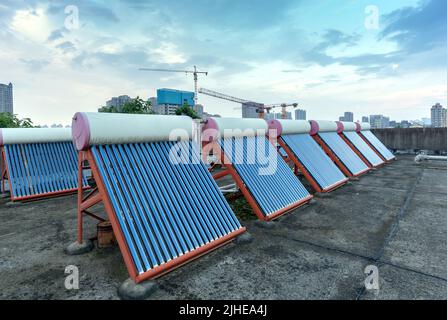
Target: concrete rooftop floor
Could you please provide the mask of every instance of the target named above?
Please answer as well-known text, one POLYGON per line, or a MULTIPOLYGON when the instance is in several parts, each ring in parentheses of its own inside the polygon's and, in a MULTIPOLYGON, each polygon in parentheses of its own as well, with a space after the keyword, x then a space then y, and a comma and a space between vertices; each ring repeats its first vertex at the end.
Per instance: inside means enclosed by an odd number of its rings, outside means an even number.
MULTIPOLYGON (((447 299, 447 166, 433 163, 418 165, 413 162, 413 156, 400 156, 397 161, 369 174, 331 193, 329 197, 317 198, 317 204, 302 207, 277 221, 272 229, 263 227, 254 220, 241 221, 255 239, 249 244, 229 244, 156 280, 160 288, 150 299, 428 299, 447 299), (379 268, 380 290, 364 290, 364 267, 372 264, 379 268)), ((9 206, 6 199, 0 200, 0 299, 116 299, 118 287, 128 276, 118 247, 98 249, 81 256, 67 256, 63 249, 76 238, 76 195, 9 206), (66 290, 64 286, 65 277, 64 270, 67 265, 79 266, 80 277, 79 290, 66 290)), ((95 234, 95 225, 91 223, 86 226, 88 235, 95 234)))

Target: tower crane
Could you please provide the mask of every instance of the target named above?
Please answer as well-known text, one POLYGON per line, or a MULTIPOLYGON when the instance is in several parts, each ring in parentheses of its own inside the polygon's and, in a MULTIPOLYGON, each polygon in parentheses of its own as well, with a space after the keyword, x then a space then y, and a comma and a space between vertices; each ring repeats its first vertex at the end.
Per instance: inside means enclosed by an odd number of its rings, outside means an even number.
POLYGON ((284 120, 286 117, 286 107, 292 106, 295 108, 299 105, 296 103, 288 104, 284 103, 280 104, 266 104, 255 102, 248 100, 239 98, 229 95, 221 93, 211 90, 203 88, 200 88, 198 92, 204 94, 217 98, 226 100, 234 102, 240 103, 248 107, 256 108, 256 112, 259 114, 259 118, 264 118, 265 112, 269 113, 273 108, 281 107, 282 109, 281 115, 284 120))
POLYGON ((201 74, 208 75, 208 71, 198 71, 196 66, 194 64, 194 70, 185 70, 165 69, 144 68, 139 68, 140 71, 164 72, 178 72, 188 74, 193 74, 194 80, 194 101, 195 105, 197 104, 198 96, 198 74, 201 74))

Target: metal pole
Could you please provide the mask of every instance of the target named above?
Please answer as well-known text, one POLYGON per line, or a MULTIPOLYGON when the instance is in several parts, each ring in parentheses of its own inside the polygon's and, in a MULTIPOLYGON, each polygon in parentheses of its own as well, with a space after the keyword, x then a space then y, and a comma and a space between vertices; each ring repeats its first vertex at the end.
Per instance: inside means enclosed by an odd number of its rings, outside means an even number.
POLYGON ((194 66, 194 74, 193 72, 194 78, 195 92, 194 99, 195 105, 197 105, 198 97, 198 81, 197 68, 198 67, 194 66))

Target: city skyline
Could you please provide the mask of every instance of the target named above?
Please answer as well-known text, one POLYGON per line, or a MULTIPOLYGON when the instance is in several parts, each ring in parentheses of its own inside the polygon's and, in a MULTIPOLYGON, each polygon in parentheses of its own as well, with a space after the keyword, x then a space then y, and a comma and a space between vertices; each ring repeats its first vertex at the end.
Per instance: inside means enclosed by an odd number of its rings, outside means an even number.
MULTIPOLYGON (((10 2, 0 7, 1 26, 0 39, 5 45, 0 56, 1 82, 13 82, 15 89, 15 112, 21 117, 30 117, 36 123, 69 123, 75 111, 95 111, 108 97, 124 94, 143 97, 155 96, 156 88, 167 87, 193 91, 192 75, 138 72, 138 67, 150 67, 191 69, 194 64, 210 73, 200 78, 199 85, 251 100, 272 103, 296 101, 307 110, 307 119, 337 119, 344 110, 350 110, 356 114, 386 114, 394 119, 430 117, 426 109, 437 102, 446 105, 447 89, 443 79, 447 68, 445 57, 447 45, 443 40, 447 30, 443 15, 447 4, 442 1, 377 1, 373 7, 366 1, 339 3, 324 0, 317 6, 294 1, 266 2, 251 8, 250 3, 222 1, 210 4, 199 1, 185 1, 172 6, 160 1, 135 2, 75 1, 54 3, 37 1, 10 2), (378 13, 377 25, 370 24, 374 11, 378 13), (202 18, 193 20, 187 18, 191 13, 202 18), (137 19, 144 11, 148 19, 137 19)), ((229 116, 241 116, 235 104, 200 95, 199 102, 209 112, 229 116)))

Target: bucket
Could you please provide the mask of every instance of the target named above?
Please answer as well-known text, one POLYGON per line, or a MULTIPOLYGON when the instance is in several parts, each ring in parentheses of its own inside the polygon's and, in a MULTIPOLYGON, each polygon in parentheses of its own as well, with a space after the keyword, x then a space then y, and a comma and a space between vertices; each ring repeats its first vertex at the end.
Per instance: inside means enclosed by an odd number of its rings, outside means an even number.
POLYGON ((116 239, 110 221, 106 221, 102 222, 99 222, 97 226, 97 236, 98 248, 104 248, 114 246, 116 243, 116 239))

